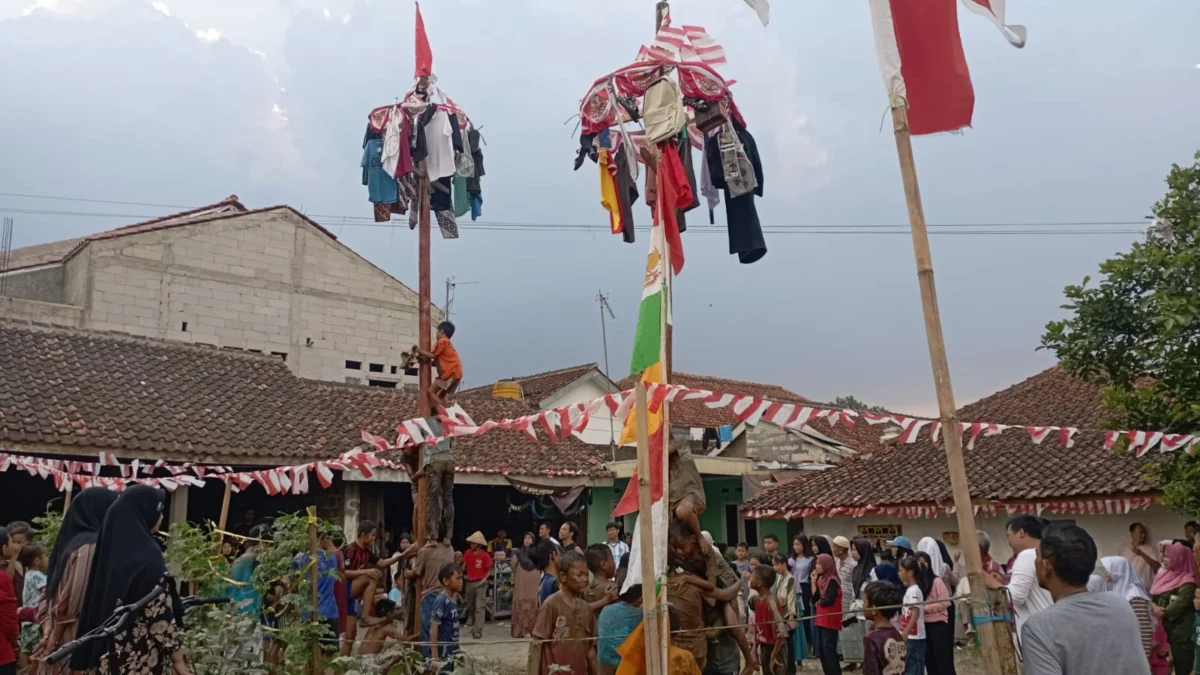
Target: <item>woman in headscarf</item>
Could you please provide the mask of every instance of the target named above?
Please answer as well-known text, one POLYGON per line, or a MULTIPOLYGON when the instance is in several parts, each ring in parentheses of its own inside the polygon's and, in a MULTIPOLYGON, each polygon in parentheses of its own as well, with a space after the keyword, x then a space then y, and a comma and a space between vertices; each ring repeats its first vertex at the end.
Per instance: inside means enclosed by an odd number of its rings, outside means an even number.
POLYGON ((119 606, 140 601, 161 584, 166 583, 168 590, 151 602, 121 631, 112 636, 110 644, 95 640, 76 651, 69 662, 72 670, 125 675, 189 675, 183 658, 178 630, 182 617, 182 607, 172 581, 167 575, 162 549, 154 535, 162 521, 164 493, 159 489, 144 485, 134 485, 125 490, 108 511, 97 542, 86 595, 78 625, 78 634, 84 634, 102 625, 119 606))
POLYGON ((1150 590, 1151 599, 1155 606, 1154 613, 1161 621, 1167 634, 1171 650, 1175 675, 1188 675, 1192 672, 1194 657, 1193 628, 1195 615, 1194 601, 1197 579, 1196 567, 1192 550, 1182 544, 1173 542, 1165 546, 1160 568, 1150 590))
POLYGON ((532 532, 527 532, 524 536, 523 547, 514 550, 515 563, 512 568, 513 580, 513 599, 511 625, 511 635, 515 638, 524 638, 530 635, 539 610, 539 588, 541 575, 529 554, 536 540, 532 532))
MULTIPOLYGON (((819 645, 818 653, 824 675, 839 675, 838 639, 842 626, 842 595, 843 591, 838 580, 837 567, 831 554, 821 553, 816 556, 816 560, 813 570, 816 612, 814 623, 819 645)), ((828 540, 818 537, 822 541, 828 545, 828 540)))
POLYGON ((1153 637, 1155 621, 1153 616, 1151 600, 1131 562, 1126 557, 1111 556, 1102 558, 1100 562, 1112 584, 1112 592, 1124 597, 1130 604, 1139 623, 1139 635, 1148 659, 1153 655, 1154 645, 1153 637))
MULTIPOLYGON (((822 535, 815 535, 810 539, 811 549, 811 553, 814 560, 814 568, 816 558, 821 555, 828 555, 833 559, 832 546, 832 541, 828 536, 822 535)), ((810 642, 814 657, 820 659, 822 646, 814 622, 812 638, 810 642)), ((812 579, 812 589, 814 602, 807 614, 811 616, 815 616, 815 601, 818 597, 815 579, 812 579)), ((836 567, 834 571, 836 577, 836 567)))
POLYGON ((35 675, 65 675, 68 670, 68 663, 48 664, 43 660, 60 646, 76 637, 76 625, 87 590, 95 546, 106 514, 118 497, 116 493, 108 489, 96 487, 83 490, 74 499, 66 513, 54 544, 47 569, 47 581, 42 601, 38 607, 38 618, 43 628, 43 638, 30 657, 35 663, 35 675))

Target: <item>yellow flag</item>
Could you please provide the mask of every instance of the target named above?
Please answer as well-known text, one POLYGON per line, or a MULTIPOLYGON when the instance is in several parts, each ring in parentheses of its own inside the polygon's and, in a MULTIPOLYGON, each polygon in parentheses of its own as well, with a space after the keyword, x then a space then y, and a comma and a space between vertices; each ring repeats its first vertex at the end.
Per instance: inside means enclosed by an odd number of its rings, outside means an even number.
MULTIPOLYGON (((636 442, 636 408, 631 408, 624 424, 619 442, 620 445, 636 442)), ((662 365, 660 361, 650 366, 643 371, 642 379, 643 383, 662 383, 662 365)), ((648 433, 652 435, 661 428, 663 420, 662 408, 660 407, 657 412, 649 413, 648 426, 648 433)))

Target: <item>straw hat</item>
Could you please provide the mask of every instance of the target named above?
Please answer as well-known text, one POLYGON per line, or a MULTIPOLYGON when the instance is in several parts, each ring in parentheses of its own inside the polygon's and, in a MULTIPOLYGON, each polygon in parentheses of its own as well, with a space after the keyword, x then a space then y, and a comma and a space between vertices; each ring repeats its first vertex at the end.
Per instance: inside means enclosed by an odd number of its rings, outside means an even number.
POLYGON ((487 542, 481 531, 476 531, 466 539, 467 542, 483 546, 487 546, 487 542))

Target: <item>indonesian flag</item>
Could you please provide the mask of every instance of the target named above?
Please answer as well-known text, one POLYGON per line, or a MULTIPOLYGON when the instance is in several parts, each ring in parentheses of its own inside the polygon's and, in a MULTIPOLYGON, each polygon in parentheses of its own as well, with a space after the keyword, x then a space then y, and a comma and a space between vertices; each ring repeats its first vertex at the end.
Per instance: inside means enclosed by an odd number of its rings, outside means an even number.
POLYGON ((907 105, 910 131, 914 136, 954 131, 970 126, 973 112, 974 92, 960 38, 955 0, 869 0, 878 56, 883 78, 893 107, 907 105))

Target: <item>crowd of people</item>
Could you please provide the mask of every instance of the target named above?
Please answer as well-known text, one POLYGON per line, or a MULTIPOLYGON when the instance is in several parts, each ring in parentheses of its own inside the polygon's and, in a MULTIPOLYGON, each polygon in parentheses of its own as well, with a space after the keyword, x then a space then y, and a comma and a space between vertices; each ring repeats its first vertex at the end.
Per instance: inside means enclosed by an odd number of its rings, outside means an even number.
MULTIPOLYGON (((754 556, 744 542, 731 548, 715 545, 707 532, 693 533, 698 504, 672 495, 666 586, 670 599, 671 671, 715 675, 793 675, 813 660, 824 675, 859 669, 866 675, 955 675, 955 652, 973 633, 968 584, 960 556, 934 537, 879 539, 797 535, 785 550, 775 535, 764 536, 762 553, 754 556)), ((544 523, 515 542, 501 529, 490 539, 475 531, 458 552, 445 539, 417 542, 402 534, 394 546, 380 546, 376 524, 364 520, 349 543, 337 531, 321 528, 316 563, 305 552, 295 556, 294 569, 318 568, 316 613, 327 628, 326 651, 378 656, 389 642, 419 644, 426 658, 444 663, 457 655, 462 622, 479 638, 487 618, 485 599, 497 558, 513 561, 512 638, 532 638, 529 673, 566 672, 609 675, 645 666, 641 585, 626 584, 631 548, 619 523, 609 523, 603 540, 589 545, 574 522, 544 523)), ((68 671, 188 675, 180 647, 181 604, 155 535, 162 519, 164 493, 148 486, 134 486, 120 495, 100 488, 84 490, 74 499, 51 550, 33 540, 29 524, 16 522, 0 530, 0 674, 67 675, 68 671), (119 608, 158 589, 163 591, 108 642, 91 642, 57 665, 45 660, 52 651, 100 625, 119 608)), ((989 536, 980 532, 980 554, 997 616, 1012 615, 1011 634, 1026 675, 1114 672, 1151 675, 1195 675, 1200 664, 1200 597, 1196 593, 1200 524, 1187 523, 1183 537, 1150 545, 1146 526, 1132 523, 1129 544, 1117 555, 1100 557, 1091 535, 1077 526, 1020 514, 1007 523, 1006 534, 1013 556, 1003 564, 992 558, 989 536)), ((261 596, 249 582, 270 532, 250 515, 221 550, 228 560, 229 595, 236 612, 252 614, 266 632, 287 589, 280 585, 261 596)), ((243 645, 269 664, 280 660, 261 629, 243 645)))

